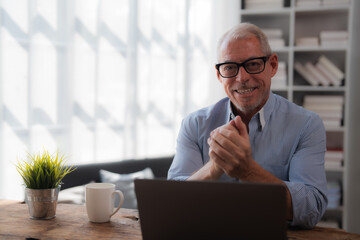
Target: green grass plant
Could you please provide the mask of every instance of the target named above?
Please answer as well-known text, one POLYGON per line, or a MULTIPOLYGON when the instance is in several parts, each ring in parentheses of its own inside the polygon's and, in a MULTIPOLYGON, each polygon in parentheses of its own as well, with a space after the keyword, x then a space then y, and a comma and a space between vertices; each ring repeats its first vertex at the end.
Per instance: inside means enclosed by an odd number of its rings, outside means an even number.
POLYGON ((32 154, 28 153, 25 161, 20 162, 19 159, 16 166, 17 170, 20 174, 24 181, 26 187, 32 189, 41 189, 56 188, 63 182, 61 182, 64 177, 76 169, 72 166, 67 166, 64 155, 59 155, 59 151, 51 155, 50 155, 48 151, 44 150, 43 153, 36 154, 32 154))

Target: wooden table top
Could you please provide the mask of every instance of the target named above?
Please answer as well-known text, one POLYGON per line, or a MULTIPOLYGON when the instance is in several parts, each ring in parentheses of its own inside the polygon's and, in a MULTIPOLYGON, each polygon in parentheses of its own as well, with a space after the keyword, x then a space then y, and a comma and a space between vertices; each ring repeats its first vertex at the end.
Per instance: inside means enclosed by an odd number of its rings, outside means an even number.
POLYGON ((37 239, 87 239, 122 239, 137 240, 142 239, 140 225, 138 220, 138 214, 137 210, 126 209, 122 209, 112 217, 110 222, 106 223, 92 223, 88 221, 85 205, 63 204, 58 204, 55 218, 48 220, 36 220, 30 219, 27 204, 14 203, 13 201, 0 201, 0 239, 24 239, 28 238, 37 239))
MULTIPOLYGON (((106 223, 92 223, 88 221, 85 206, 81 205, 67 204, 58 204, 55 218, 48 220, 34 220, 30 219, 27 205, 14 201, 0 200, 0 239, 88 239, 122 239, 135 240, 142 239, 140 224, 138 220, 138 214, 137 210, 126 209, 122 209, 112 217, 110 222, 106 223)), ((360 235, 348 233, 341 229, 317 227, 311 230, 288 230, 288 239, 294 239, 298 240, 307 239, 327 240, 331 239, 340 240, 360 239, 360 235)))

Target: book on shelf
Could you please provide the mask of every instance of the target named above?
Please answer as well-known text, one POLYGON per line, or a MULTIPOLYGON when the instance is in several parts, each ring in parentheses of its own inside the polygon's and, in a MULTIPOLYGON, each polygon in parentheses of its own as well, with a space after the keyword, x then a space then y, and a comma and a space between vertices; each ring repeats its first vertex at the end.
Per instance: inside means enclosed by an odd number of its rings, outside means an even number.
POLYGON ((328 188, 327 194, 328 200, 328 204, 327 208, 332 209, 338 208, 340 206, 341 194, 341 186, 340 182, 336 181, 329 181, 327 184, 327 190, 328 188))
POLYGON ((272 9, 277 8, 283 8, 284 4, 284 1, 282 0, 245 0, 244 3, 244 9, 261 9, 268 8, 272 9))
POLYGON ((338 78, 328 70, 326 66, 323 63, 318 61, 315 65, 315 66, 319 71, 319 72, 327 78, 333 86, 340 86, 342 81, 342 79, 338 78))
POLYGON ((274 88, 282 88, 286 87, 287 77, 286 67, 286 63, 282 61, 278 62, 278 67, 277 72, 275 75, 271 80, 271 87, 274 88))
POLYGON ((282 61, 278 61, 278 71, 282 71, 286 72, 286 62, 282 61))
POLYGON ((318 112, 318 111, 321 112, 342 112, 343 108, 343 105, 333 104, 335 103, 327 104, 320 104, 304 103, 303 107, 311 111, 318 112))
POLYGON ((265 34, 268 38, 281 38, 283 37, 283 33, 282 29, 278 28, 264 28, 262 29, 265 34))
POLYGON ((322 5, 325 6, 340 5, 348 5, 350 4, 350 0, 322 0, 322 5))
POLYGON ((317 114, 321 117, 319 118, 326 119, 332 120, 331 119, 339 121, 343 120, 342 119, 342 112, 338 111, 328 112, 330 111, 317 111, 317 114))
POLYGON ((332 103, 339 104, 343 104, 344 102, 344 96, 340 95, 305 95, 304 98, 304 102, 309 103, 309 102, 313 103, 317 103, 332 104, 332 103))
POLYGON ((335 161, 340 162, 344 160, 344 153, 342 149, 328 149, 325 153, 325 161, 335 161))
POLYGON ((322 54, 318 59, 315 65, 308 61, 306 62, 304 67, 300 62, 295 62, 294 68, 310 85, 314 86, 318 86, 319 84, 323 86, 330 86, 328 85, 336 86, 340 86, 343 79, 345 75, 338 67, 322 54))
POLYGON ((321 55, 318 60, 318 62, 319 62, 325 66, 328 70, 329 71, 338 79, 344 79, 344 72, 343 72, 333 63, 327 58, 323 55, 321 55))
POLYGON ((305 68, 316 80, 316 81, 320 83, 320 85, 327 86, 329 86, 331 82, 310 62, 306 62, 305 64, 305 68))
POLYGON ((343 167, 344 159, 344 154, 342 149, 328 149, 325 153, 324 160, 325 158, 325 168, 328 169, 340 169, 343 167))
POLYGON ((326 128, 338 128, 342 126, 342 114, 340 113, 328 113, 330 114, 324 113, 324 114, 315 110, 307 109, 314 112, 319 115, 319 116, 322 120, 325 127, 326 128), (333 116, 329 117, 323 114, 332 115, 336 115, 338 116, 333 116))
POLYGON ((248 3, 256 3, 258 4, 267 3, 271 4, 269 3, 275 4, 279 3, 283 4, 284 2, 284 0, 245 0, 245 4, 248 3))
POLYGON ((326 161, 325 161, 324 165, 325 169, 329 170, 333 169, 337 169, 338 170, 342 169, 343 165, 342 162, 326 161))
POLYGON ((320 34, 320 38, 321 46, 326 47, 343 47, 347 46, 348 42, 348 31, 337 30, 327 31, 321 31, 320 34))
POLYGON ((299 7, 306 7, 321 6, 321 0, 296 0, 296 6, 299 7))
POLYGON ((321 39, 321 46, 324 47, 346 47, 348 44, 348 40, 346 39, 321 39))
POLYGON ((295 44, 297 46, 319 46, 319 41, 318 37, 298 37, 297 39, 296 37, 295 44))
POLYGON ((285 45, 285 41, 283 38, 283 34, 282 29, 278 28, 264 28, 263 31, 267 37, 269 42, 269 46, 270 44, 271 48, 275 48, 284 47, 285 45))
POLYGON ((278 80, 274 81, 274 77, 272 80, 271 87, 271 89, 281 89, 286 87, 286 81, 283 81, 286 79, 278 80))
POLYGON ((344 97, 339 95, 304 95, 303 107, 318 114, 323 121, 325 127, 340 127, 342 124, 343 115, 344 97))
POLYGON ((329 128, 334 127, 341 127, 342 123, 342 120, 340 119, 322 119, 323 121, 324 126, 329 128))
POLYGON ((268 38, 268 41, 271 48, 277 48, 284 47, 285 45, 285 40, 281 38, 268 38))
POLYGON ((297 72, 311 85, 314 86, 318 86, 319 84, 319 83, 316 78, 307 71, 303 65, 299 62, 295 62, 294 67, 297 72))
POLYGON ((338 30, 329 31, 327 30, 323 30, 325 31, 320 31, 320 38, 329 39, 347 39, 348 37, 348 31, 338 30))
POLYGON ((323 119, 342 119, 343 113, 341 108, 340 107, 336 109, 326 108, 321 108, 321 106, 317 107, 311 107, 311 105, 306 104, 302 106, 311 111, 316 112, 319 116, 323 116, 322 120, 323 119), (341 110, 339 110, 340 108, 341 110))
POLYGON ((332 167, 336 167, 338 168, 343 167, 343 160, 326 159, 325 159, 325 166, 332 167))

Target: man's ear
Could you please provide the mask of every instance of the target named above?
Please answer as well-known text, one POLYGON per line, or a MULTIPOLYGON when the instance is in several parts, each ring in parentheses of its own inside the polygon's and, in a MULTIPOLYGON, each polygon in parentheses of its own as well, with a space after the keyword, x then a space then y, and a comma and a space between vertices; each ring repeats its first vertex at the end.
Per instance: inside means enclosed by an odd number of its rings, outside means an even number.
POLYGON ((215 65, 215 69, 216 71, 217 77, 220 83, 222 84, 222 80, 223 80, 220 75, 218 70, 217 70, 215 65))
POLYGON ((271 77, 272 77, 276 74, 278 67, 278 57, 276 53, 274 53, 269 57, 269 61, 271 68, 271 77))

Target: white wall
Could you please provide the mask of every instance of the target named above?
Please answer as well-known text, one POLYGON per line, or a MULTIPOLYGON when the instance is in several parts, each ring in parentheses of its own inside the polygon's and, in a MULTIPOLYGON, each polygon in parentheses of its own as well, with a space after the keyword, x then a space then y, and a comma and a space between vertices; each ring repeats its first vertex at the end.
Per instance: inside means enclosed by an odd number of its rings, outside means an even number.
MULTIPOLYGON (((221 0, 214 0, 215 7, 213 9, 213 14, 214 18, 212 24, 214 29, 213 34, 213 46, 217 47, 217 43, 220 38, 228 29, 232 28, 235 24, 239 23, 239 12, 233 9, 240 9, 240 1, 236 0, 227 0, 227 4, 223 4, 221 0)), ((222 86, 218 80, 217 82, 215 66, 213 71, 214 75, 213 77, 214 81, 210 87, 211 94, 209 96, 209 104, 213 104, 218 100, 226 96, 222 86)), ((215 52, 212 57, 214 64, 214 66, 217 62, 217 56, 215 52)))

